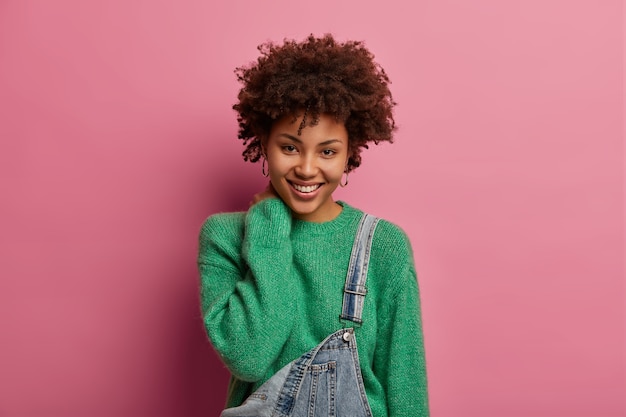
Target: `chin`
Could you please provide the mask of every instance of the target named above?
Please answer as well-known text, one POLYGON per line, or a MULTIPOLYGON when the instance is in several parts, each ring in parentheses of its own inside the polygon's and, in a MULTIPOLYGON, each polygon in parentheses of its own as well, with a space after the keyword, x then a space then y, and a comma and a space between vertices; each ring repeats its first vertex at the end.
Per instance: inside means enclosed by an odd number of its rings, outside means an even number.
POLYGON ((308 208, 298 207, 298 205, 293 205, 287 204, 294 214, 301 215, 309 215, 314 213, 320 208, 317 206, 308 208))

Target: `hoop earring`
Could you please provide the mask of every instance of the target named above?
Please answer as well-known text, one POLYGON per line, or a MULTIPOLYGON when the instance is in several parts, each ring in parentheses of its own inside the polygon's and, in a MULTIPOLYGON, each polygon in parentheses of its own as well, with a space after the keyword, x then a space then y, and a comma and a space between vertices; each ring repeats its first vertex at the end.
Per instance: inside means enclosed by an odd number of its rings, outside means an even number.
POLYGON ((348 185, 348 172, 344 172, 345 176, 345 182, 340 182, 339 184, 342 188, 348 185))
POLYGON ((265 157, 263 157, 262 166, 262 173, 264 177, 268 177, 269 176, 269 172, 267 171, 266 170, 267 161, 265 157))

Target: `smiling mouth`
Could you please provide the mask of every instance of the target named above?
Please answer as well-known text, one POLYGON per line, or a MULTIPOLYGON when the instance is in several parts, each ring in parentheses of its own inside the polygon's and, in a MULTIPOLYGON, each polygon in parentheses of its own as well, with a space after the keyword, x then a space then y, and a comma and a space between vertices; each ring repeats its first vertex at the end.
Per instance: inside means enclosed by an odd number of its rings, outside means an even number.
POLYGON ((320 188, 322 184, 317 184, 313 185, 303 186, 293 183, 291 183, 292 187, 299 192, 304 193, 311 193, 315 191, 320 188))

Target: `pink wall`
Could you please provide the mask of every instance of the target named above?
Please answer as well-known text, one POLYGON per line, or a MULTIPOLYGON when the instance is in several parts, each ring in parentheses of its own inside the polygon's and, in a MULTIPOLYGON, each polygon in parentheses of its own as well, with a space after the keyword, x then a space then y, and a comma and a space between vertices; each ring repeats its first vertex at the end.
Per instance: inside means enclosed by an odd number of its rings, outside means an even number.
POLYGON ((400 127, 395 144, 371 149, 339 198, 404 226, 413 242, 422 291, 432 411, 435 417, 625 417, 624 344, 624 61, 624 9, 621 1, 533 0, 450 0, 405 2, 355 1, 159 1, 3 0, 0 5, 0 416, 212 416, 222 405, 227 375, 205 339, 198 310, 195 259, 197 233, 202 220, 213 212, 245 208, 252 194, 263 186, 260 167, 243 163, 232 105, 238 88, 232 69, 255 58, 259 41, 332 32, 342 39, 364 39, 392 78, 400 127))

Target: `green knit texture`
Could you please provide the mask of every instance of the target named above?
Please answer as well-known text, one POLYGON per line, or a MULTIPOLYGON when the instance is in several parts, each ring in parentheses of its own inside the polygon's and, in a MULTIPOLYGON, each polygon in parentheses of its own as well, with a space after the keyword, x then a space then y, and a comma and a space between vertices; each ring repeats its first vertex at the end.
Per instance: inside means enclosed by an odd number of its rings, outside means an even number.
MULTIPOLYGON (((341 201, 342 213, 330 222, 316 223, 293 219, 290 210, 280 199, 272 198, 257 203, 246 212, 216 214, 206 220, 201 230, 198 262, 201 279, 201 305, 205 325, 210 341, 232 375, 226 407, 236 406, 281 368, 318 344, 329 335, 345 326, 339 319, 342 310, 343 290, 351 251, 362 212, 341 201)), ((428 416, 427 382, 418 288, 410 243, 404 232, 392 223, 381 220, 376 229, 372 245, 362 323, 355 328, 360 363, 366 394, 374 416, 428 416)))

